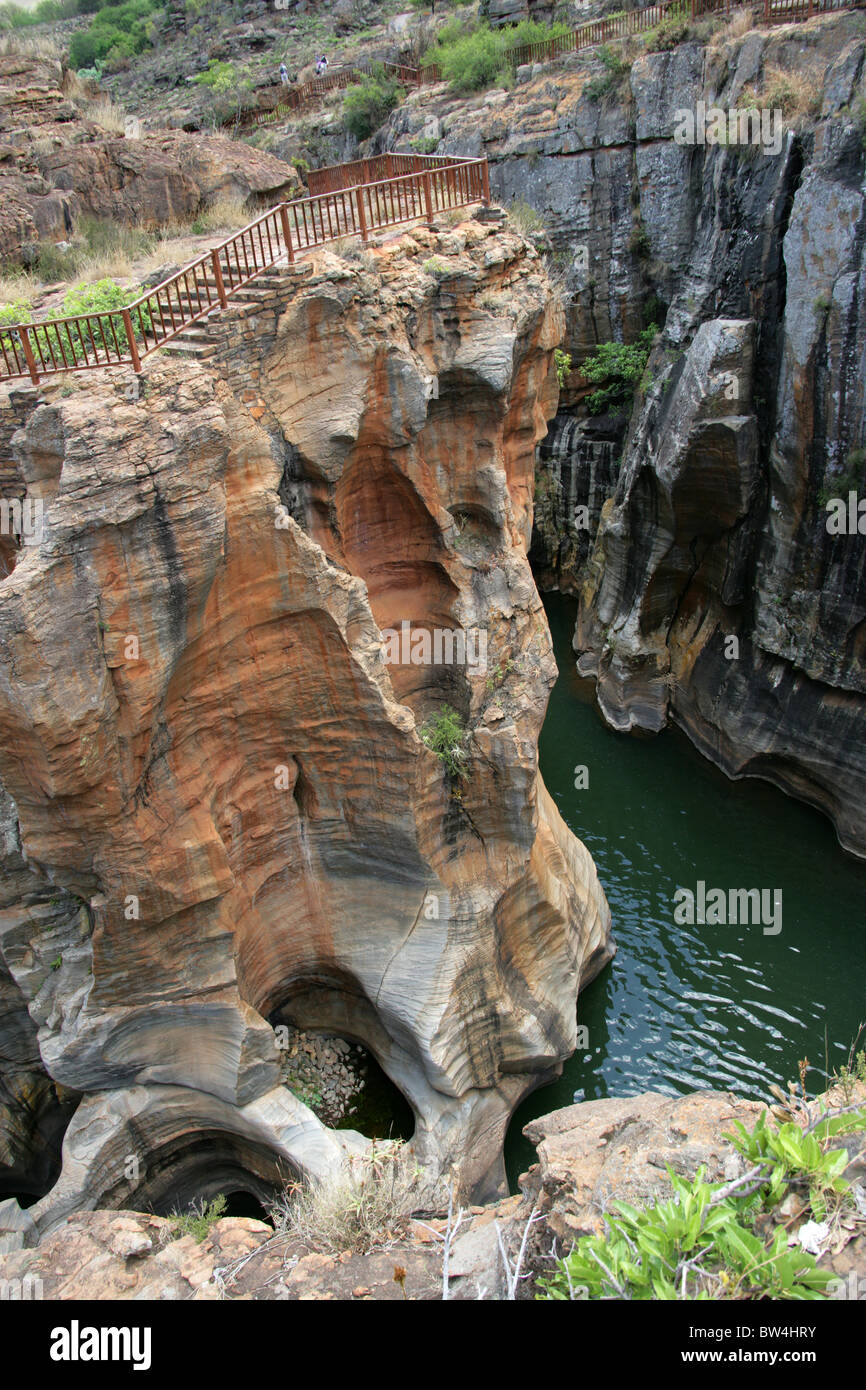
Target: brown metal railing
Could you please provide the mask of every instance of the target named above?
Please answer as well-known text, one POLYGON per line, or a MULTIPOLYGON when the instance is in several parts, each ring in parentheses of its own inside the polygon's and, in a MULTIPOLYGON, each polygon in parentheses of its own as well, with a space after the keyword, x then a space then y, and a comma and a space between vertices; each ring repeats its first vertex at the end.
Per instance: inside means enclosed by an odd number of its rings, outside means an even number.
MULTIPOLYGON (((353 66, 340 68, 295 87, 291 87, 279 98, 270 110, 258 112, 241 112, 239 116, 227 117, 222 124, 226 126, 243 125, 262 125, 277 121, 287 112, 309 104, 331 91, 343 89, 361 81, 363 77, 374 71, 374 65, 363 63, 353 66)), ((408 86, 415 86, 427 80, 418 68, 403 64, 385 62, 379 65, 387 75, 395 77, 398 82, 408 86)))
MULTIPOLYGON (((537 42, 509 47, 506 51, 511 66, 549 61, 563 55, 651 29, 665 19, 682 15, 684 19, 696 20, 706 15, 730 14, 736 9, 753 9, 765 24, 804 21, 816 15, 861 8, 866 0, 665 0, 661 3, 618 15, 589 22, 568 33, 537 42)), ((442 81, 441 69, 434 63, 421 66, 422 82, 442 81)))
POLYGON ((369 183, 410 173, 423 172, 428 169, 445 167, 460 162, 452 156, 388 153, 334 166, 328 166, 309 171, 307 175, 308 190, 310 194, 330 192, 360 183, 369 183))
POLYGON ((137 372, 143 357, 168 343, 184 330, 227 304, 232 294, 284 259, 288 262, 318 246, 346 236, 360 235, 366 241, 372 231, 434 216, 438 212, 490 200, 487 159, 410 155, 390 155, 315 172, 340 185, 274 207, 232 236, 123 308, 0 328, 0 381, 26 377, 37 383, 43 375, 129 363, 137 372))

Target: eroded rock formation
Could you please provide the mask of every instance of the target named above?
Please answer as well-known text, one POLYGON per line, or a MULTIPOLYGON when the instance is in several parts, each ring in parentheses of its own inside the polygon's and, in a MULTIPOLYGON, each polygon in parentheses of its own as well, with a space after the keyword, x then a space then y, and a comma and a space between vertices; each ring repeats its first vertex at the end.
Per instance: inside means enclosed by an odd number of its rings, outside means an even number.
POLYGON ((866 489, 866 329, 864 325, 864 152, 857 114, 866 94, 862 16, 851 14, 680 45, 661 54, 630 50, 631 69, 615 77, 589 52, 546 67, 507 93, 490 92, 466 104, 437 92, 416 94, 392 117, 392 143, 399 149, 418 132, 438 132, 444 149, 464 148, 489 157, 493 193, 535 209, 567 302, 566 345, 576 368, 605 340, 634 343, 646 324, 662 330, 632 417, 584 419, 587 384, 573 371, 561 414, 540 460, 533 559, 539 579, 581 595, 576 645, 583 671, 597 675, 600 708, 613 727, 656 731, 673 719, 728 775, 758 775, 819 806, 832 818, 844 847, 866 856, 863 624, 866 607, 866 565, 862 535, 827 533, 827 498, 866 489), (756 143, 678 144, 679 112, 696 112, 702 101, 706 110, 778 109, 780 138, 756 143), (785 84, 796 73, 796 100, 785 84))
POLYGON ((68 79, 59 61, 33 57, 0 55, 0 256, 5 260, 32 253, 38 241, 62 241, 71 237, 81 214, 149 227, 189 223, 200 210, 227 196, 265 207, 301 191, 297 170, 274 156, 220 135, 144 130, 137 139, 103 129, 89 117, 87 100, 72 100, 63 93, 68 79))
POLYGON ((283 1087, 270 1017, 365 1043, 416 1112, 415 1151, 433 1174, 456 1169, 467 1190, 497 1187, 505 1123, 522 1094, 554 1074, 575 1045, 575 992, 610 958, 609 912, 589 854, 566 828, 537 774, 537 737, 555 673, 548 630, 527 561, 535 449, 557 404, 552 355, 563 326, 536 253, 517 235, 473 220, 439 233, 418 229, 348 262, 326 252, 286 276, 272 317, 242 311, 214 326, 221 349, 211 368, 151 358, 137 388, 127 372, 35 393, 11 447, 23 487, 46 498, 44 534, 0 585, 0 741, 8 820, 0 956, 36 1030, 42 1066, 52 1082, 84 1095, 66 1136, 62 1178, 33 1212, 44 1229, 77 1205, 164 1203, 172 1170, 186 1193, 208 1170, 253 1176, 250 1191, 274 1182, 279 1164, 306 1172, 339 1159, 339 1139, 283 1087), (487 665, 385 665, 382 631, 407 621, 414 631, 483 629, 487 665), (418 733, 446 700, 466 726, 464 775, 454 782, 418 733))

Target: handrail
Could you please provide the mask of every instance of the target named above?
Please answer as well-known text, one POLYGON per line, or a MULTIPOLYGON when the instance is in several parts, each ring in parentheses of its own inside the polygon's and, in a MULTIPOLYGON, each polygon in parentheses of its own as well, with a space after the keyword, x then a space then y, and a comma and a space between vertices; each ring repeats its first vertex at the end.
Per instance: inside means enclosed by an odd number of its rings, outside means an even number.
MULTIPOLYGON (((736 9, 752 9, 763 14, 763 23, 768 24, 804 21, 818 15, 862 8, 866 0, 659 0, 661 2, 611 18, 590 21, 565 34, 532 43, 507 47, 506 52, 510 65, 516 67, 528 62, 539 62, 600 44, 612 39, 627 37, 653 28, 669 14, 681 13, 693 21, 707 15, 723 13, 730 14, 736 9)), ((441 80, 441 69, 435 64, 421 63, 422 81, 433 82, 441 80)))
MULTIPOLYGON (((288 263, 316 247, 347 236, 360 235, 365 243, 372 231, 426 218, 429 223, 437 212, 490 201, 487 159, 452 156, 393 155, 384 157, 386 173, 405 160, 413 167, 385 178, 363 179, 276 205, 171 276, 119 309, 99 310, 29 323, 0 325, 0 382, 28 377, 37 384, 43 375, 128 364, 138 371, 143 358, 213 312, 226 308, 232 295, 284 259, 288 263)), ((359 165, 363 176, 378 160, 366 160, 348 165, 350 181, 359 165)), ((344 165, 316 172, 335 177, 344 165)))
MULTIPOLYGON (((342 89, 361 81, 363 76, 371 73, 376 65, 368 63, 361 63, 356 65, 341 67, 298 86, 292 87, 269 110, 257 112, 242 112, 239 117, 226 117, 222 123, 225 127, 243 124, 263 125, 278 119, 283 112, 303 106, 311 99, 336 89, 342 89)), ((399 81, 408 85, 419 85, 425 81, 420 69, 404 64, 384 62, 380 66, 399 81)))

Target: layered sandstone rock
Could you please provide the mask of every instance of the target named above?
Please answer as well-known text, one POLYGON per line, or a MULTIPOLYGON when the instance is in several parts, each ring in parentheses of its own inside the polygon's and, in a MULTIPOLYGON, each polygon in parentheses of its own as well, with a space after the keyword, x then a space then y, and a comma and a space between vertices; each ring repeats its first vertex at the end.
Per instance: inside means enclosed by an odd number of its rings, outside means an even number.
POLYGON ((326 253, 286 278, 276 310, 219 319, 214 370, 152 358, 136 391, 127 373, 46 389, 12 444, 22 483, 46 499, 44 535, 0 586, 2 776, 14 823, 0 930, 1 956, 36 1028, 42 1063, 53 1081, 85 1095, 67 1136, 62 1178, 35 1213, 44 1228, 78 1205, 164 1203, 173 1170, 185 1191, 208 1181, 208 1144, 224 1182, 259 1192, 281 1166, 308 1172, 339 1159, 339 1142, 283 1087, 270 1017, 364 1042, 414 1106, 416 1153, 432 1174, 454 1170, 467 1189, 496 1187, 504 1126, 521 1095, 555 1073, 575 1044, 575 993, 609 957, 609 912, 590 857, 566 828, 537 775, 537 737, 555 672, 547 627, 525 554, 531 526, 534 449, 557 402, 552 357, 562 326, 535 252, 516 236, 470 221, 439 234, 419 229, 349 262, 326 253), (408 622, 414 631, 481 629, 487 640, 487 666, 386 666, 382 631, 408 622), (464 775, 454 782, 418 732, 447 700, 466 726, 464 775))

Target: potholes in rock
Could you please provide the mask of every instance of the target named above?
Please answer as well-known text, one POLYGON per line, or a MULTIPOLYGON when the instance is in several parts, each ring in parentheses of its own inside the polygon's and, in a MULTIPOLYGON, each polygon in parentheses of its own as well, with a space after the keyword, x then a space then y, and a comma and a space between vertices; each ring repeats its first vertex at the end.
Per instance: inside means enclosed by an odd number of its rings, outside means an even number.
POLYGON ((108 1205, 148 1211, 160 1216, 205 1216, 209 1208, 214 1219, 213 1203, 221 1198, 219 1216, 245 1216, 272 1223, 268 1214, 271 1206, 297 1175, 284 1160, 262 1145, 226 1132, 201 1130, 151 1150, 139 1182, 113 1194, 108 1205))
POLYGON ((283 1083, 330 1128, 354 1128, 370 1138, 410 1139, 414 1131, 414 1116, 409 1104, 369 1051, 358 1043, 351 1043, 339 1037, 302 1031, 291 1026, 285 1027, 282 1072, 283 1083))
POLYGON ((273 1226, 273 1218, 269 1210, 252 1194, 244 1191, 233 1191, 225 1194, 226 1202, 223 1214, 227 1217, 241 1217, 255 1219, 273 1226))

